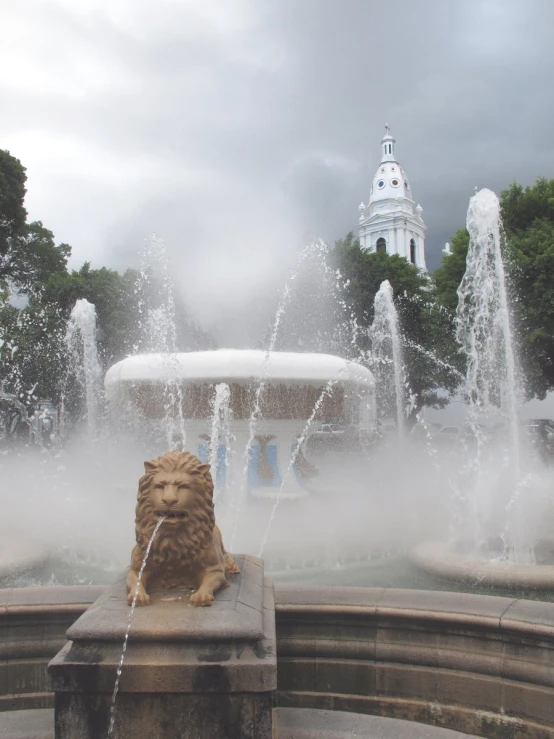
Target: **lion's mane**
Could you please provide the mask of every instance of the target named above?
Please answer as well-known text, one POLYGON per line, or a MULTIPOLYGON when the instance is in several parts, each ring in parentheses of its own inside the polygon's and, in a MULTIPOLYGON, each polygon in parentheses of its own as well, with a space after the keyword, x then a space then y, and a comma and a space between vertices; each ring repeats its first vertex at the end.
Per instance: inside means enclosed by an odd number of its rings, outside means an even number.
POLYGON ((151 493, 154 479, 159 472, 182 472, 197 480, 195 487, 195 504, 186 521, 166 528, 162 524, 153 543, 149 559, 154 566, 188 561, 192 563, 212 541, 215 522, 213 498, 213 481, 208 468, 200 463, 196 457, 188 452, 171 451, 151 461, 147 472, 140 478, 137 499, 135 526, 137 546, 143 556, 158 521, 152 500, 151 493))

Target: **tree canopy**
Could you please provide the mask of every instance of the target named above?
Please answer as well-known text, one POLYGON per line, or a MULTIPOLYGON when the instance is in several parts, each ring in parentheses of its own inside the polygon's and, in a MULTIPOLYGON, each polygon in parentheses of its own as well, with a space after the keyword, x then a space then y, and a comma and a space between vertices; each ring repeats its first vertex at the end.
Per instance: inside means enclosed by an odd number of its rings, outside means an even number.
POLYGON ((32 297, 38 297, 45 288, 50 276, 65 274, 67 261, 71 253, 71 247, 66 244, 55 245, 53 233, 44 227, 41 221, 25 224, 18 236, 13 236, 8 239, 6 251, 0 256, 0 282, 4 288, 32 297))
POLYGON ((9 247, 9 239, 17 236, 24 230, 27 214, 23 204, 26 191, 25 187, 26 179, 25 169, 19 160, 6 151, 0 149, 0 255, 5 253, 9 247))
POLYGON ((454 314, 456 310, 458 302, 457 290, 461 282, 466 269, 466 261, 469 242, 469 232, 465 228, 457 231, 451 242, 451 253, 445 256, 441 265, 433 274, 433 279, 435 287, 435 295, 439 303, 454 314))

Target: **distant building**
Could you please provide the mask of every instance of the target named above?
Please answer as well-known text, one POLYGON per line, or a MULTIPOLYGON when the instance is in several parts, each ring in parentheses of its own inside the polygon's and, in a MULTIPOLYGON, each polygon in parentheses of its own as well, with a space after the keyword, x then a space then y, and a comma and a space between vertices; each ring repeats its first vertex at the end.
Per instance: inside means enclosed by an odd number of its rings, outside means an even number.
POLYGON ((369 201, 367 205, 362 202, 359 207, 360 213, 358 231, 361 248, 374 252, 384 251, 390 254, 399 254, 425 271, 426 267, 424 244, 426 228, 422 218, 422 208, 413 198, 407 177, 396 158, 394 149, 395 141, 387 124, 385 136, 382 140, 382 158, 372 183, 369 201))

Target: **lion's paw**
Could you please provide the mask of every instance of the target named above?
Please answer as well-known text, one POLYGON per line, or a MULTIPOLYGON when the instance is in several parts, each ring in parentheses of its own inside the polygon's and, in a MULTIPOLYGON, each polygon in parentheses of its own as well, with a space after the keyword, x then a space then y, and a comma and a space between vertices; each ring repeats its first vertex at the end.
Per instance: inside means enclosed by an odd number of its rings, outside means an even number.
POLYGON ((214 596, 212 592, 200 590, 198 590, 190 596, 190 602, 196 606, 210 606, 212 601, 214 600, 214 596))
POLYGON ((225 558, 225 569, 227 573, 232 574, 240 574, 240 569, 233 557, 226 553, 225 558))
MULTIPOLYGON (((149 595, 145 592, 139 592, 136 601, 136 606, 147 606, 151 604, 151 599, 149 595)), ((132 605, 134 597, 134 593, 128 593, 127 599, 128 605, 132 605)))

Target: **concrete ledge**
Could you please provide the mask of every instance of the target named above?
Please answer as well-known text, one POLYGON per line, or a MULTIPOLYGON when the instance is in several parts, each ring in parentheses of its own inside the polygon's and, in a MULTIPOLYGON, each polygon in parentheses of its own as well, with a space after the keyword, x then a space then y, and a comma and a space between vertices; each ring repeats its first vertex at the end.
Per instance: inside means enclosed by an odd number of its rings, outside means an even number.
POLYGON ((53 706, 53 695, 49 688, 46 672, 47 663, 66 642, 65 632, 100 593, 101 587, 69 587, 14 588, 0 590, 0 712, 27 709, 43 709, 53 706))
POLYGON ((357 737, 365 739, 478 739, 474 736, 455 731, 402 720, 335 711, 311 709, 277 708, 274 712, 274 728, 273 739, 353 739, 357 737))
MULTIPOLYGON (((424 722, 497 739, 554 739, 554 603, 468 594, 361 588, 280 586, 276 588, 276 610, 279 706, 327 709, 365 713, 424 722)), ((98 594, 100 588, 26 588, 0 591, 0 711, 53 705, 46 678, 46 663, 65 644, 65 631, 98 594)))
MULTIPOLYGON (((262 560, 246 555, 237 555, 236 560, 241 570, 240 575, 228 575, 229 587, 219 590, 213 603, 205 609, 189 604, 191 589, 151 590, 152 605, 135 609, 132 624, 132 643, 209 641, 212 637, 220 640, 243 640, 256 641, 264 637, 262 602, 263 598, 264 568, 262 560), (152 619, 152 608, 155 608, 156 620, 152 619)), ((106 589, 91 607, 68 629, 67 638, 75 642, 86 641, 117 642, 120 646, 125 635, 129 618, 129 608, 126 597, 125 572, 115 584, 106 589)))
POLYGON ((277 599, 278 667, 277 706, 325 709, 373 714, 431 724, 493 739, 554 739, 554 604, 458 593, 352 588, 280 588, 277 599))

